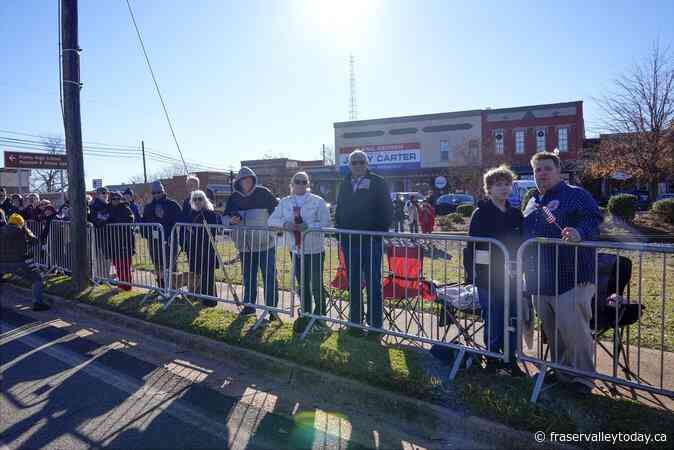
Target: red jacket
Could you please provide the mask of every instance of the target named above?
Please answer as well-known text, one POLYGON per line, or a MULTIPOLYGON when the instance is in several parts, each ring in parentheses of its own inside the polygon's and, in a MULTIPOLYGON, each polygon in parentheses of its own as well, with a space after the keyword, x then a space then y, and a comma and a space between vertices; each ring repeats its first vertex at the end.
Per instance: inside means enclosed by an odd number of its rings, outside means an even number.
POLYGON ((420 222, 421 228, 423 233, 432 233, 434 227, 435 219, 435 212, 433 206, 425 202, 420 209, 420 222))

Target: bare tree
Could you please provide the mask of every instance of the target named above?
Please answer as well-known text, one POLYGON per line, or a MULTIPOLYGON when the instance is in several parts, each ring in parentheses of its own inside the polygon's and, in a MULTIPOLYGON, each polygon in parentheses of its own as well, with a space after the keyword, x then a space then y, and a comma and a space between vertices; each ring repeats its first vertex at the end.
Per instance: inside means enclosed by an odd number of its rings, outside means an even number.
POLYGON ((651 200, 656 199, 658 183, 674 173, 674 61, 669 48, 663 49, 656 43, 649 55, 641 64, 635 65, 631 71, 615 80, 613 90, 596 100, 604 114, 604 128, 610 135, 602 135, 601 145, 593 151, 585 156, 589 163, 588 170, 595 177, 605 177, 621 172, 639 181, 647 183, 651 200))
MULTIPOLYGON (((175 176, 179 176, 198 171, 201 167, 187 163, 187 168, 181 163, 176 163, 174 164, 148 174, 148 182, 160 179, 169 179, 175 176)), ((144 183, 144 174, 139 174, 128 178, 128 183, 133 184, 139 184, 144 183)))
MULTIPOLYGON (((41 193, 58 192, 64 192, 67 188, 67 171, 54 169, 31 170, 30 187, 32 191, 41 193)), ((62 139, 57 137, 51 137, 43 140, 43 146, 47 148, 49 154, 61 154, 65 153, 62 139)))
POLYGON ((460 190, 471 194, 475 196, 479 196, 481 191, 483 168, 480 153, 479 141, 476 139, 467 139, 462 142, 452 147, 448 166, 449 183, 452 188, 456 190, 460 190))

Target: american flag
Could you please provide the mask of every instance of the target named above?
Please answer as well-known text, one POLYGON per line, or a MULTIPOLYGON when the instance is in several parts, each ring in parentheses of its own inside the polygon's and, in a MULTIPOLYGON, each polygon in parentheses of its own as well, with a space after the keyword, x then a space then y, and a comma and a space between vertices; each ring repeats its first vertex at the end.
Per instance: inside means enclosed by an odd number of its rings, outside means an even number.
POLYGON ((551 224, 555 224, 556 223, 556 219, 554 215, 547 206, 542 206, 541 208, 545 217, 546 221, 551 224))
POLYGON ((556 218, 550 209, 546 206, 541 206, 540 208, 542 211, 546 221, 550 224, 556 225, 561 231, 561 227, 557 223, 556 218))

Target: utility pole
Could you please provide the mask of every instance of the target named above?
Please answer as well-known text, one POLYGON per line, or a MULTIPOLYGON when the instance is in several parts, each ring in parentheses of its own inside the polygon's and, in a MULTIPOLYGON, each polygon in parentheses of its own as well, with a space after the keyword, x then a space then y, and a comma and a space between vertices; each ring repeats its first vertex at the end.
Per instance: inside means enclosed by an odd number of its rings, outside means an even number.
POLYGON ((64 101, 64 123, 69 184, 68 190, 72 211, 70 227, 72 266, 72 278, 77 290, 82 291, 90 285, 91 273, 91 256, 88 250, 88 245, 86 215, 86 198, 84 172, 80 108, 80 92, 81 86, 80 79, 78 33, 78 13, 77 0, 61 0, 61 38, 62 46, 61 50, 62 64, 62 85, 64 101))
POLYGON ((323 166, 327 165, 326 164, 326 157, 325 148, 325 144, 322 144, 322 150, 323 166))
POLYGON ((144 182, 146 186, 148 182, 147 177, 146 162, 145 151, 144 142, 143 140, 141 141, 142 153, 143 164, 144 178, 144 182))

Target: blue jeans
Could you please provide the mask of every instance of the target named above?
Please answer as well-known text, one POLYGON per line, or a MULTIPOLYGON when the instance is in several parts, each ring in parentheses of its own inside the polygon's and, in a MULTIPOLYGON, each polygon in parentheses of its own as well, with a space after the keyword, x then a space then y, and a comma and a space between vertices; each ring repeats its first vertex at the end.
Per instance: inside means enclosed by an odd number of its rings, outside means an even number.
POLYGON ((367 324, 376 328, 383 328, 383 311, 381 277, 382 257, 382 238, 356 235, 341 235, 340 239, 349 281, 350 322, 357 324, 362 324, 362 282, 365 281, 368 299, 367 312, 367 324))
POLYGON ((257 300, 258 267, 262 273, 265 298, 265 305, 275 307, 278 299, 276 273, 276 255, 275 248, 273 247, 267 250, 256 252, 240 252, 240 258, 242 267, 244 286, 244 303, 250 303, 255 304, 257 300))
POLYGON ((17 262, 15 263, 0 263, 0 276, 6 273, 11 273, 16 274, 32 282, 33 283, 32 288, 33 300, 35 304, 40 304, 44 303, 43 290, 43 284, 42 277, 37 267, 30 265, 25 262, 17 262))
MULTIPOLYGON (((496 289, 492 287, 491 292, 486 289, 482 289, 478 288, 478 297, 481 308, 481 316, 485 325, 483 331, 484 341, 488 351, 492 352, 499 353, 504 351, 504 318, 505 300, 502 290, 496 289)), ((510 361, 514 361, 514 355, 516 348, 516 332, 508 332, 508 340, 510 356, 510 361)), ((517 310, 516 304, 511 295, 509 314, 509 324, 514 326, 517 310)))

